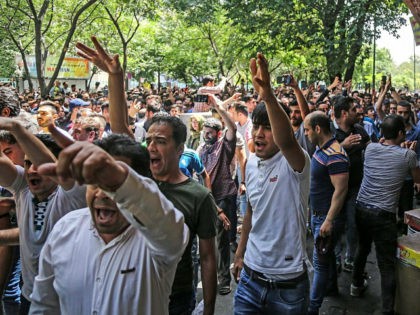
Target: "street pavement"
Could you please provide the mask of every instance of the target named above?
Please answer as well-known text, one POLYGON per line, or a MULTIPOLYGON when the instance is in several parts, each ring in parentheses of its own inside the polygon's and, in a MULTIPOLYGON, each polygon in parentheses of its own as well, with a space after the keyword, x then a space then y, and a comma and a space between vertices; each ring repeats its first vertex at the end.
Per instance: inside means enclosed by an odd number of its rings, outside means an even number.
MULTIPOLYGON (((372 246, 372 251, 368 258, 366 266, 366 271, 368 275, 368 280, 369 286, 362 297, 354 297, 350 296, 351 273, 341 272, 338 279, 339 295, 332 297, 326 297, 320 310, 320 314, 327 315, 377 315, 381 314, 380 277, 376 263, 376 259, 374 253, 374 249, 372 246)), ((233 303, 234 293, 236 289, 236 283, 232 280, 232 292, 226 296, 217 295, 215 315, 229 315, 233 314, 233 303)), ((308 256, 312 258, 313 240, 312 236, 308 236, 307 241, 307 246, 308 256)), ((197 297, 199 302, 202 297, 201 283, 200 281, 197 297)), ((310 274, 311 280, 314 274, 310 274)), ((231 258, 234 258, 232 253, 231 258)))

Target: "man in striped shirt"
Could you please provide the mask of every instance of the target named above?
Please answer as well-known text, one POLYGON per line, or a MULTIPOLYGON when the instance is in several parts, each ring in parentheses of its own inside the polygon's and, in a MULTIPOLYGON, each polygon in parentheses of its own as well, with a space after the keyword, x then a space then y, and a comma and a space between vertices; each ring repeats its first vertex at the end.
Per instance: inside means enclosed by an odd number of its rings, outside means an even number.
POLYGON ((310 204, 312 215, 312 220, 311 220, 315 243, 313 255, 313 263, 315 271, 310 294, 310 302, 308 314, 317 314, 326 294, 330 278, 333 286, 337 286, 337 276, 335 264, 334 246, 340 235, 343 225, 343 220, 339 214, 344 203, 348 187, 349 165, 348 157, 344 150, 335 138, 333 138, 330 128, 330 122, 328 116, 322 112, 318 111, 308 115, 305 119, 304 124, 304 131, 310 141, 318 147, 312 156, 311 167, 310 204), (317 244, 323 241, 330 244, 325 250, 325 252, 320 252, 317 244))

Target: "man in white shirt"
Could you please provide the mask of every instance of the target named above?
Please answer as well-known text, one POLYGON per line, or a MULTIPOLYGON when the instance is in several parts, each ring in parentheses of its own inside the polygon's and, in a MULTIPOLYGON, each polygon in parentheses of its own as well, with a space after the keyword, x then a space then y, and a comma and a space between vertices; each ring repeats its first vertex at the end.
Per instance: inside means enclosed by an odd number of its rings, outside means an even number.
POLYGON ((309 281, 305 264, 307 260, 306 247, 306 214, 309 191, 310 163, 309 155, 303 150, 295 138, 289 118, 278 102, 271 87, 267 60, 259 53, 256 60, 252 59, 250 65, 254 87, 264 102, 258 105, 253 113, 253 128, 252 135, 256 154, 251 154, 246 166, 246 183, 248 195, 248 208, 244 219, 240 241, 235 256, 233 272, 239 283, 235 295, 234 310, 236 314, 306 314, 309 297, 309 281))
POLYGON ((111 135, 95 145, 87 142, 72 143, 56 131, 52 130, 57 141, 62 145, 66 146, 56 164, 49 163, 41 166, 39 170, 43 175, 58 176, 62 181, 71 178, 88 185, 86 196, 88 207, 73 212, 63 218, 53 230, 41 253, 39 275, 36 276, 30 314, 168 314, 169 296, 177 265, 189 239, 189 231, 185 224, 183 215, 163 195, 152 179, 140 175, 149 175, 149 157, 147 151, 127 136, 111 135))

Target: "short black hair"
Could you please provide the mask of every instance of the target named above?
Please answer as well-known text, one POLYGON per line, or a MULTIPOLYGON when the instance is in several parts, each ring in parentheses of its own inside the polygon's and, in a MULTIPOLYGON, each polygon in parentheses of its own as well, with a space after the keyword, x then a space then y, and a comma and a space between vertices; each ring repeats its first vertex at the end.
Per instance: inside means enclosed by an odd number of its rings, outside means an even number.
POLYGON ((365 114, 367 114, 369 110, 375 111, 375 110, 374 106, 367 106, 365 109, 365 114))
MULTIPOLYGON (((266 105, 264 101, 263 101, 258 104, 257 105, 253 112, 252 117, 252 123, 255 125, 271 125, 269 120, 268 113, 266 107, 266 105)), ((288 117, 290 114, 290 109, 285 105, 280 102, 277 103, 282 107, 288 117)))
POLYGON ((299 105, 296 99, 294 99, 290 101, 289 106, 289 107, 292 106, 299 106, 299 105))
POLYGON ((401 106, 407 108, 411 111, 411 103, 405 100, 402 100, 398 102, 397 106, 401 106))
POLYGON ((241 113, 247 117, 248 117, 248 110, 246 106, 240 103, 235 103, 234 105, 234 109, 237 113, 241 113))
POLYGON ((57 159, 62 149, 56 142, 50 134, 36 134, 35 136, 51 151, 57 159))
POLYGON ((206 85, 210 82, 214 82, 214 80, 215 80, 213 76, 209 75, 205 75, 207 76, 204 76, 202 80, 202 84, 205 86, 206 85))
POLYGON ((242 97, 242 101, 246 103, 247 102, 252 99, 253 99, 253 96, 250 94, 248 94, 242 97))
POLYGON ((156 113, 160 111, 161 109, 161 105, 157 102, 152 102, 146 106, 146 111, 153 112, 151 113, 156 113))
POLYGON ((162 115, 158 114, 160 115, 154 115, 151 121, 151 123, 149 129, 153 124, 157 124, 168 125, 172 128, 172 135, 176 145, 178 146, 184 144, 186 140, 187 134, 187 128, 180 118, 174 116, 166 115, 162 115))
POLYGON ((341 118, 341 111, 343 110, 348 112, 354 102, 354 100, 352 97, 346 96, 338 96, 334 98, 334 114, 335 118, 341 118))
POLYGON ((323 112, 321 111, 317 111, 312 113, 308 116, 309 124, 314 131, 316 126, 319 126, 323 132, 323 133, 328 134, 332 133, 331 132, 330 125, 330 121, 329 117, 323 112))
POLYGON ((216 118, 210 117, 211 118, 207 118, 204 122, 203 127, 206 127, 211 128, 218 132, 218 131, 222 130, 223 126, 220 120, 216 118))
POLYGON ((404 132, 405 134, 405 125, 403 117, 398 115, 393 114, 388 116, 386 116, 381 125, 382 133, 385 139, 388 140, 396 139, 398 136, 400 131, 404 132))
POLYGON ((256 107, 253 112, 252 117, 252 121, 253 125, 270 125, 268 114, 265 103, 264 102, 260 102, 256 107))
POLYGON ((117 157, 119 156, 128 158, 131 162, 130 167, 139 174, 146 177, 151 177, 150 167, 150 161, 149 154, 147 149, 133 139, 126 135, 122 134, 112 134, 100 140, 96 140, 94 143, 100 147, 113 157, 117 157))

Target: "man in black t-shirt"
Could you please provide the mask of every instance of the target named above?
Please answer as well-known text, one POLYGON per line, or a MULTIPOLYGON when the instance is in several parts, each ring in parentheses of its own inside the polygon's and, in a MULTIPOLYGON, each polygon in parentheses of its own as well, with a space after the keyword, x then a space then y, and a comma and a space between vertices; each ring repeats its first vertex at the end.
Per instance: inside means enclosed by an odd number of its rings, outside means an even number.
POLYGON ((347 197, 344 205, 343 212, 346 222, 346 253, 343 268, 346 271, 351 272, 353 268, 353 261, 355 254, 357 243, 357 234, 355 218, 355 202, 363 176, 364 151, 370 142, 370 137, 362 126, 357 124, 358 120, 356 107, 357 103, 350 97, 346 97, 340 96, 334 103, 334 114, 335 118, 334 125, 335 137, 345 150, 349 158, 350 164, 348 190, 347 197))
POLYGON ((162 192, 184 215, 186 223, 190 230, 190 240, 179 264, 176 272, 169 305, 169 314, 190 314, 195 303, 193 284, 193 271, 191 253, 192 240, 193 236, 198 235, 201 267, 201 277, 203 284, 204 314, 212 314, 214 310, 216 283, 215 239, 216 231, 215 227, 217 210, 213 196, 206 188, 184 175, 179 168, 179 160, 183 150, 186 137, 186 127, 179 118, 168 116, 153 116, 146 138, 147 147, 150 155, 150 169, 162 192))

